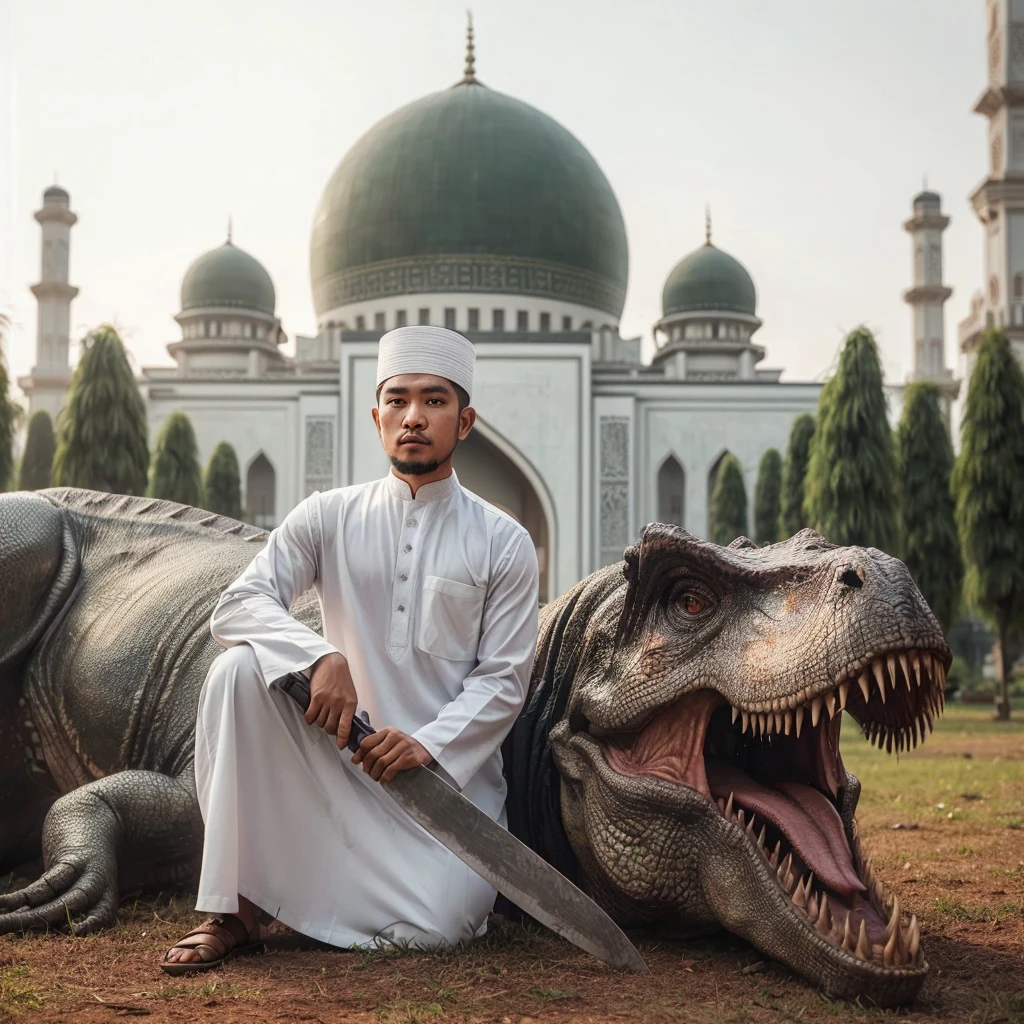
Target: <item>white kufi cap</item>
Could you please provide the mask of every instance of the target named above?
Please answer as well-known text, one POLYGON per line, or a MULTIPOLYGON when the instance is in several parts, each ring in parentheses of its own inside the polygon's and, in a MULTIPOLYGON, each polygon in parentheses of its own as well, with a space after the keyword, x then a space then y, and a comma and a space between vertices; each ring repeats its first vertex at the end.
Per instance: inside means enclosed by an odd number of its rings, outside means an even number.
POLYGON ((442 377, 463 388, 468 395, 472 396, 475 359, 475 348, 469 340, 456 332, 442 327, 420 325, 397 328, 383 335, 379 343, 376 382, 376 388, 392 377, 404 374, 428 374, 442 377))

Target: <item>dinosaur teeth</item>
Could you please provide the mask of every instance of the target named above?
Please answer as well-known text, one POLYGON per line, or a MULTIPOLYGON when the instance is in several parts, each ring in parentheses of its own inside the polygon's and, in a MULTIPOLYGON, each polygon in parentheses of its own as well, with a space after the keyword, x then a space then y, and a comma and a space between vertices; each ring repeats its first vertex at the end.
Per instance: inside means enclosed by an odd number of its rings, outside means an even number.
POLYGON ((906 653, 900 651, 899 656, 899 661, 908 692, 912 691, 912 687, 911 676, 906 653))
POLYGON ((824 695, 825 706, 830 719, 834 718, 836 705, 836 697, 834 692, 830 691, 824 695))
POLYGON ((806 910, 808 904, 806 892, 804 886, 804 882, 802 879, 797 883, 792 895, 791 900, 794 905, 803 910, 806 910))
POLYGON ((750 721, 750 715, 745 711, 741 711, 741 720, 742 724, 741 731, 745 733, 748 729, 750 721))
POLYGON ((858 678, 858 684, 862 692, 865 703, 867 703, 870 699, 870 682, 867 671, 865 669, 858 678))
POLYGON ((797 738, 799 738, 802 726, 804 715, 804 707, 801 705, 796 708, 794 714, 795 731, 797 738))
POLYGON ((885 678, 883 669, 881 659, 875 659, 871 666, 875 681, 880 693, 883 705, 886 699, 885 694, 885 678))
POLYGON ((872 957, 871 945, 867 936, 865 920, 862 918, 860 922, 860 926, 857 943, 855 950, 855 955, 860 959, 869 961, 872 957))
POLYGON ((832 920, 828 902, 827 895, 822 894, 820 906, 815 923, 816 930, 828 936, 832 929, 832 920))
POLYGON ((811 703, 811 723, 813 727, 817 727, 822 708, 822 700, 820 696, 814 699, 811 703))
POLYGON ((839 699, 838 706, 840 710, 844 710, 846 707, 850 684, 848 680, 840 684, 839 689, 838 687, 839 699))
POLYGON ((893 902, 892 912, 885 933, 887 942, 892 936, 900 930, 900 924, 901 918, 898 897, 893 902))
POLYGON ((910 962, 915 964, 919 962, 920 946, 920 934, 919 927, 916 915, 912 915, 908 931, 906 947, 909 956, 910 962))
POLYGON ((734 725, 740 713, 740 710, 736 706, 732 706, 731 713, 731 723, 734 725))

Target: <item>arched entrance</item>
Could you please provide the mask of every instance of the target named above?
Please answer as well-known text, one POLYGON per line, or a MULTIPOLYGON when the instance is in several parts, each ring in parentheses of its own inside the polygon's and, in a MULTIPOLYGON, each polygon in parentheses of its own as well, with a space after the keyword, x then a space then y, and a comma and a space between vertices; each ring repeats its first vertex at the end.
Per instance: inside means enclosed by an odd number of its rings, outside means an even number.
POLYGON ((658 498, 658 522, 684 526, 685 490, 685 474, 681 465, 675 457, 670 455, 664 461, 659 469, 657 482, 658 498))
POLYGON ((535 487, 516 463, 485 435, 478 422, 468 438, 459 445, 455 458, 455 468, 461 485, 516 518, 529 531, 537 552, 540 576, 540 600, 545 602, 551 599, 549 584, 552 579, 552 531, 541 499, 535 487))
POLYGON ((246 476, 246 519, 250 524, 267 529, 272 529, 277 525, 275 504, 276 476, 273 466, 264 453, 260 452, 249 465, 246 476))

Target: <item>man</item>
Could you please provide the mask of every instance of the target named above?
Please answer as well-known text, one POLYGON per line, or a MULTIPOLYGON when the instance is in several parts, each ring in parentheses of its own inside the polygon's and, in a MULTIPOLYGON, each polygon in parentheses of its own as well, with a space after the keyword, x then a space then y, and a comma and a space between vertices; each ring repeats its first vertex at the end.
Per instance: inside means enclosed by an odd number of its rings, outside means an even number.
POLYGON ((412 766, 436 763, 470 800, 494 818, 503 818, 504 789, 500 745, 524 703, 537 634, 538 578, 536 554, 528 534, 515 520, 461 487, 451 465, 456 448, 472 429, 473 344, 454 331, 424 326, 395 329, 381 338, 377 370, 377 405, 372 414, 392 470, 381 480, 311 495, 291 512, 250 565, 223 594, 210 623, 215 638, 227 648, 212 664, 200 700, 196 737, 196 780, 206 831, 197 909, 216 914, 168 951, 161 966, 171 974, 208 969, 235 953, 259 948, 259 919, 275 918, 309 936, 339 946, 384 942, 436 946, 466 940, 481 931, 496 894, 490 886, 408 817, 377 784, 412 766), (323 638, 289 616, 289 606, 311 586, 322 604, 323 638), (311 701, 306 715, 274 682, 300 670, 309 672, 311 701), (350 758, 345 749, 355 709, 366 710, 376 729, 350 758))

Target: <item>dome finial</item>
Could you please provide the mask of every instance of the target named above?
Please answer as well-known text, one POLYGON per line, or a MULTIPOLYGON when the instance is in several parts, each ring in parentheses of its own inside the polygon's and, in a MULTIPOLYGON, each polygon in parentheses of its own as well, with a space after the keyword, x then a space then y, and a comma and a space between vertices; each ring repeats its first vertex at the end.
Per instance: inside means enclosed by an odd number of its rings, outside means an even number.
POLYGON ((472 12, 467 9, 467 39, 466 54, 464 70, 464 76, 462 80, 462 84, 476 84, 475 70, 474 39, 472 12))
POLYGON ((227 232, 227 244, 233 244, 233 227, 232 218, 229 213, 227 232))
POLYGON ((712 224, 709 204, 705 204, 705 237, 706 235, 705 245, 712 245, 712 224))

